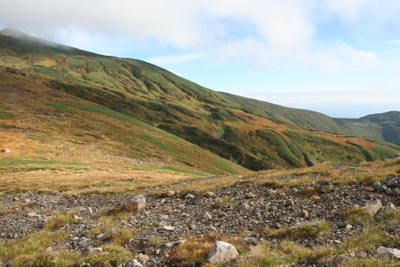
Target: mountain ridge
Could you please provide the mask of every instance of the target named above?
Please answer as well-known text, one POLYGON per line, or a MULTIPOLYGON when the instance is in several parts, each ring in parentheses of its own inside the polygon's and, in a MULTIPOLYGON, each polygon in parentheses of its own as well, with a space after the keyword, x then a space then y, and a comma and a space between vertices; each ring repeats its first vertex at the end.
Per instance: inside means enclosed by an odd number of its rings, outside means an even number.
MULTIPOLYGON (((60 90, 136 118, 158 128, 173 134, 247 168, 255 170, 282 167, 297 167, 329 160, 337 161, 346 160, 357 161, 393 157, 399 148, 385 143, 380 143, 350 135, 361 131, 353 126, 354 122, 346 123, 312 111, 294 109, 256 100, 210 90, 149 63, 138 60, 104 56, 80 50, 59 50, 45 46, 40 42, 32 42, 2 35, 0 39, 0 64, 5 72, 13 72, 41 82, 47 87, 60 90), (339 132, 343 135, 333 134, 339 132)), ((379 125, 362 125, 366 128, 362 133, 370 138, 379 139, 380 133, 379 125)))

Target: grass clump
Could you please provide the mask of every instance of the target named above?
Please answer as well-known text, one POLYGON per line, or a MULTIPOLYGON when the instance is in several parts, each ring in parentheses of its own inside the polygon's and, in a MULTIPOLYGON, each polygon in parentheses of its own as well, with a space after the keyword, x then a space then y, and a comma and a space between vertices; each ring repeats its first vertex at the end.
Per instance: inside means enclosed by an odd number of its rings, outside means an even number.
POLYGON ((68 236, 64 231, 44 232, 44 231, 31 234, 21 239, 15 240, 7 240, 0 242, 0 261, 5 262, 9 260, 13 260, 16 262, 16 266, 28 266, 23 264, 18 264, 18 262, 22 262, 28 257, 36 258, 38 256, 38 252, 53 244, 61 241, 68 236))
POLYGON ((333 255, 335 253, 334 248, 326 247, 317 247, 312 249, 308 248, 298 245, 291 241, 283 241, 278 244, 278 246, 273 248, 268 242, 263 242, 252 248, 246 257, 242 259, 238 262, 237 266, 242 267, 264 266, 269 267, 276 267, 289 266, 301 262, 307 262, 311 263, 322 257, 333 255))
POLYGON ((11 119, 15 117, 14 114, 7 112, 1 112, 0 110, 0 119, 11 119))
POLYGON ((65 226, 70 225, 74 222, 74 215, 78 212, 76 211, 60 211, 55 213, 55 217, 54 218, 50 218, 46 223, 45 228, 52 231, 60 229, 65 226))
POLYGON ((175 266, 204 266, 203 264, 205 263, 208 255, 213 246, 216 241, 221 240, 231 243, 235 246, 240 253, 245 252, 245 248, 242 237, 224 237, 218 233, 210 233, 205 236, 190 238, 185 242, 176 247, 170 254, 167 260, 171 264, 175 266))
POLYGON ((352 207, 344 211, 342 215, 343 219, 346 223, 351 225, 355 223, 369 224, 371 223, 373 218, 372 217, 371 215, 367 213, 363 207, 359 207, 355 206, 357 207, 352 207))
POLYGON ((293 241, 305 239, 314 239, 319 238, 325 236, 329 234, 331 230, 329 223, 325 221, 320 221, 322 222, 317 222, 300 225, 298 226, 286 227, 278 229, 271 229, 269 228, 265 229, 265 233, 268 238, 288 239, 293 241))

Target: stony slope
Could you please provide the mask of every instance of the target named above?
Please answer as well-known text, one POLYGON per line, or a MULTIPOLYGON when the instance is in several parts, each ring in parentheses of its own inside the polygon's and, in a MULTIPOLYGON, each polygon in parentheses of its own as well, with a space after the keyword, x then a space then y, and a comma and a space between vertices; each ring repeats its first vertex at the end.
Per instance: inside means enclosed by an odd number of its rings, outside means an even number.
POLYGON ((0 36, 0 63, 3 73, 14 73, 42 83, 48 88, 57 89, 128 115, 171 133, 249 169, 256 170, 280 167, 298 167, 324 161, 340 161, 347 160, 354 161, 371 160, 395 156, 398 150, 396 146, 377 143, 362 138, 343 136, 307 130, 316 128, 316 124, 322 125, 324 131, 334 131, 331 127, 339 127, 335 121, 319 113, 286 108, 263 102, 212 91, 186 80, 156 66, 137 60, 102 56, 72 48, 46 42, 23 34, 4 30, 0 36))
POLYGON ((115 266, 136 258, 145 266, 206 266, 207 255, 216 239, 233 243, 238 249, 241 257, 235 262, 231 262, 227 265, 219 264, 211 266, 337 266, 398 266, 398 260, 387 255, 380 255, 377 249, 381 246, 398 248, 400 228, 399 196, 400 188, 400 160, 392 161, 360 165, 323 165, 311 168, 286 172, 267 172, 249 175, 225 177, 207 177, 155 188, 145 188, 139 191, 146 197, 146 206, 138 212, 125 208, 134 195, 125 193, 111 194, 91 194, 77 195, 70 192, 45 194, 30 192, 12 192, 2 195, 0 202, 0 264, 16 266, 83 266, 115 266))

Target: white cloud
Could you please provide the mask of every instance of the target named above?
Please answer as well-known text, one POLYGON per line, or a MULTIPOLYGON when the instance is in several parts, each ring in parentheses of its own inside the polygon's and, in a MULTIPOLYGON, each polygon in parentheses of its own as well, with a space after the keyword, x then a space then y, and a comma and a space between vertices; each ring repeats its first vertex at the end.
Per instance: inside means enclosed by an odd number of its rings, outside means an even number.
POLYGON ((378 55, 372 51, 362 50, 358 50, 351 46, 341 41, 337 41, 332 47, 329 47, 324 50, 319 50, 312 52, 306 56, 306 60, 308 60, 314 65, 326 70, 343 71, 363 71, 378 67, 380 65, 381 61, 378 55))
POLYGON ((184 62, 198 60, 206 57, 208 56, 204 53, 191 53, 187 54, 177 54, 160 56, 156 56, 148 58, 145 60, 156 65, 165 65, 177 63, 182 63, 184 62))
POLYGON ((387 42, 387 44, 392 45, 400 45, 400 39, 396 39, 398 40, 391 40, 387 42))
POLYGON ((93 32, 97 31, 116 34, 124 34, 153 39, 163 43, 179 47, 196 47, 219 43, 226 37, 226 33, 231 31, 229 23, 222 24, 222 20, 244 20, 252 25, 251 34, 259 36, 261 41, 265 42, 276 49, 293 49, 299 46, 307 45, 312 38, 314 29, 308 15, 307 8, 297 0, 254 0, 250 1, 238 0, 234 1, 220 0, 194 0, 190 1, 180 0, 149 0, 145 1, 133 0, 88 0, 84 1, 74 0, 63 1, 45 0, 33 0, 29 1, 21 0, 0 0, 0 23, 44 36, 49 37, 50 33, 67 27, 80 28, 93 32))

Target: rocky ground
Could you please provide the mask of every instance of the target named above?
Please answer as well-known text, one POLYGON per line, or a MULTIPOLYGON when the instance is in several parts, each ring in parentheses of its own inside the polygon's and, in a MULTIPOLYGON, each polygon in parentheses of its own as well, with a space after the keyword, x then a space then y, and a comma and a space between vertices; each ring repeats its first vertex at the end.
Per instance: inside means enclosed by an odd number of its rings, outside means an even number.
MULTIPOLYGON (((380 204, 394 210, 400 207, 400 176, 391 176, 380 182, 345 184, 317 183, 298 186, 276 188, 263 182, 239 183, 231 187, 221 188, 204 193, 173 191, 176 186, 165 187, 162 194, 143 193, 146 203, 145 207, 129 206, 133 194, 106 194, 72 195, 67 193, 45 194, 31 192, 23 193, 11 193, 0 196, 0 241, 20 239, 29 234, 49 228, 49 221, 56 219, 62 211, 70 211, 71 221, 61 223, 60 227, 55 226, 54 229, 65 231, 69 235, 65 239, 52 245, 48 250, 55 251, 62 249, 86 253, 102 253, 102 246, 112 241, 112 230, 101 227, 106 217, 114 216, 113 227, 117 229, 135 229, 135 235, 123 244, 145 266, 173 266, 177 264, 169 260, 170 253, 189 238, 201 237, 214 232, 223 237, 240 237, 245 247, 251 247, 266 239, 273 244, 279 242, 279 236, 268 235, 265 229, 276 230, 310 224, 317 224, 322 221, 327 222, 330 228, 327 234, 312 238, 306 236, 295 240, 299 244, 306 247, 316 247, 321 245, 340 246, 347 239, 363 230, 365 225, 359 221, 349 224, 343 215, 346 211, 359 207, 365 207, 372 216, 381 209, 380 204), (114 217, 120 212, 124 212, 125 218, 114 217)), ((400 226, 387 226, 386 232, 391 235, 400 235, 400 226)), ((375 251, 364 251, 363 257, 374 257, 375 251)), ((295 266, 317 266, 315 263, 304 262, 295 266)), ((0 263, 0 266, 12 266, 12 261, 0 263)), ((132 261, 124 266, 141 266, 132 261)), ((319 266, 329 266, 322 263, 319 266)))

